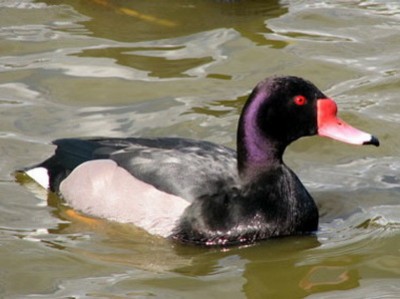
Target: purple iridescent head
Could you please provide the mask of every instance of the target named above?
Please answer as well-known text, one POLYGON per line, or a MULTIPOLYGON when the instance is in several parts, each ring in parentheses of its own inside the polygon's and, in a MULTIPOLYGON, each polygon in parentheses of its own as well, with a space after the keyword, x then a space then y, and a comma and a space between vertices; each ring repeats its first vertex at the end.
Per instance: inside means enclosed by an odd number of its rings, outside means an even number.
POLYGON ((273 77, 263 80, 255 87, 245 105, 240 118, 237 138, 238 158, 238 166, 240 174, 245 176, 248 169, 272 167, 282 162, 282 156, 285 149, 290 143, 303 136, 319 135, 353 144, 370 144, 379 145, 378 139, 371 135, 354 128, 347 124, 336 116, 337 110, 336 103, 321 92, 314 84, 301 78, 290 76, 286 77, 273 77))

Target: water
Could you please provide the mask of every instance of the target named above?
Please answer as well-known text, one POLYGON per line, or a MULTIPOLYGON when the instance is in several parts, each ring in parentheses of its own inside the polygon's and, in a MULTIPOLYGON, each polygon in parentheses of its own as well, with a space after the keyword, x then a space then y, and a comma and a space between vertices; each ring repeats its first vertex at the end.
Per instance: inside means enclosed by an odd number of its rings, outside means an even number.
POLYGON ((0 297, 11 298, 345 298, 398 298, 400 293, 400 231, 399 174, 400 164, 398 160, 400 109, 399 101, 400 37, 400 6, 397 1, 325 1, 316 5, 309 1, 99 1, 55 1, 1 0, 0 5, 0 189, 0 297), (234 147, 238 115, 248 93, 259 80, 274 74, 288 74, 302 76, 312 81, 338 102, 342 118, 354 125, 379 136, 381 148, 356 147, 317 137, 300 140, 288 149, 285 160, 298 174, 316 200, 321 212, 320 229, 316 236, 276 239, 248 247, 223 250, 188 247, 149 236, 136 228, 95 219, 90 221, 77 217, 55 197, 27 181, 21 186, 13 177, 13 170, 41 161, 52 153, 51 139, 72 136, 179 136, 204 139, 234 147))

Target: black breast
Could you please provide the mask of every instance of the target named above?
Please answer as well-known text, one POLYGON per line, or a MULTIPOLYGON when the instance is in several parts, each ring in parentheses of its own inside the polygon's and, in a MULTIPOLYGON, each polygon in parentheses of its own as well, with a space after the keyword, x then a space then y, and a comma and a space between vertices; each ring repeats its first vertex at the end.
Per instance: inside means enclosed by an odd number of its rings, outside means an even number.
POLYGON ((318 224, 318 210, 312 198, 294 173, 283 164, 277 168, 265 173, 256 180, 252 181, 251 185, 246 185, 239 189, 233 188, 221 188, 219 192, 206 197, 197 198, 186 210, 172 237, 183 242, 210 245, 223 245, 246 244, 276 236, 310 233, 317 230, 318 224))

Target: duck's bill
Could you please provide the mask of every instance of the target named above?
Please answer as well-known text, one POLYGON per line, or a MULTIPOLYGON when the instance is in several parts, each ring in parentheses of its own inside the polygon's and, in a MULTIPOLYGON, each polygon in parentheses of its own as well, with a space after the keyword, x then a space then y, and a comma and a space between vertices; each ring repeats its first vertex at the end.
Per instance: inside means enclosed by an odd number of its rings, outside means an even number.
POLYGON ((318 135, 331 138, 340 141, 351 144, 362 145, 373 144, 371 145, 379 146, 379 140, 372 135, 365 132, 359 130, 351 126, 336 116, 337 112, 337 106, 335 102, 331 99, 318 99, 317 104, 318 135))

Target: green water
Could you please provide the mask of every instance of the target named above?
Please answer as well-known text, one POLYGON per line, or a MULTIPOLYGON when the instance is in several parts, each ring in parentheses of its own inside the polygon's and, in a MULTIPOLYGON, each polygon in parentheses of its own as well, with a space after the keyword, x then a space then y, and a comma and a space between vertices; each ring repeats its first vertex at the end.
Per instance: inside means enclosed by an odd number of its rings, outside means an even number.
POLYGON ((396 1, 211 1, 136 1, 76 0, 54 1, 2 0, 0 4, 0 217, 0 297, 9 298, 351 298, 399 298, 400 290, 400 179, 399 175, 400 69, 400 4, 396 1), (88 222, 72 217, 58 199, 26 181, 23 187, 13 177, 14 170, 41 161, 52 153, 51 140, 62 137, 81 136, 178 136, 203 139, 231 146, 235 145, 235 131, 240 110, 250 90, 263 78, 278 74, 297 75, 311 80, 338 103, 341 117, 350 123, 379 137, 382 147, 356 147, 317 137, 301 139, 287 150, 285 160, 296 172, 312 194, 321 210, 320 229, 316 236, 275 239, 249 247, 224 250, 187 247, 150 236, 133 227, 104 221, 88 222))

